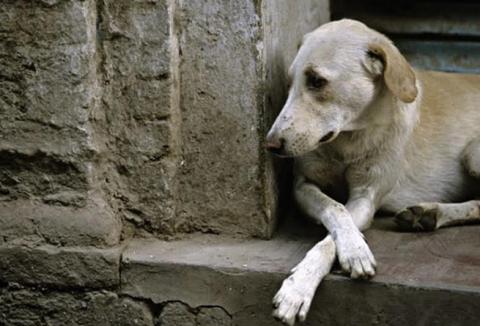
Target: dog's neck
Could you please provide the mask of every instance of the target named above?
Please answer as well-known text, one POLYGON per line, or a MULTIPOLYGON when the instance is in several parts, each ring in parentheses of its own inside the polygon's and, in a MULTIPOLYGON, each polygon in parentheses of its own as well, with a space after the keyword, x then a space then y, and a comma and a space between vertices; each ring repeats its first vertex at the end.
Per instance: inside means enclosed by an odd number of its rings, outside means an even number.
POLYGON ((356 124, 358 129, 343 132, 331 143, 331 147, 342 159, 347 164, 358 162, 368 158, 371 159, 379 155, 401 155, 408 140, 419 118, 421 98, 421 86, 417 79, 418 97, 411 103, 405 103, 401 101, 396 97, 386 88, 382 88, 376 98, 357 121, 356 124))

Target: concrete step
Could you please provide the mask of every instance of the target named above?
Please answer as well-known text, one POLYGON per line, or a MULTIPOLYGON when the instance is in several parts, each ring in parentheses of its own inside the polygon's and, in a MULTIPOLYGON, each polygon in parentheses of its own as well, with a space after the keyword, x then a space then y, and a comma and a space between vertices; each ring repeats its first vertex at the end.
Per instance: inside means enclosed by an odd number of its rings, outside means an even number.
MULTIPOLYGON (((401 233, 396 231, 392 218, 378 220, 367 234, 367 238, 379 266, 376 277, 369 281, 353 281, 337 272, 330 275, 320 285, 305 325, 479 325, 480 318, 480 226, 472 226, 443 229, 433 233, 401 233)), ((133 297, 151 300, 155 303, 179 301, 193 308, 204 306, 220 307, 230 315, 234 325, 280 325, 271 318, 271 299, 292 267, 301 260, 306 252, 322 236, 315 236, 310 228, 280 233, 270 241, 225 238, 212 235, 198 235, 181 241, 135 240, 128 246, 123 254, 121 272, 122 292, 133 297)))

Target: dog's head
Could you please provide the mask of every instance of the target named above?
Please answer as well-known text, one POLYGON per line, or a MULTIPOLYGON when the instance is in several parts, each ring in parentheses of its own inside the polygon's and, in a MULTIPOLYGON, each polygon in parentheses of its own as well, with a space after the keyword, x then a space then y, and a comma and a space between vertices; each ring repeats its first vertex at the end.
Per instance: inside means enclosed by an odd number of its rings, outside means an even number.
POLYGON ((413 102, 417 96, 416 79, 412 68, 389 39, 359 22, 345 19, 323 25, 305 36, 302 44, 289 70, 290 87, 288 99, 267 136, 267 148, 277 154, 287 156, 299 156, 316 149, 319 145, 333 140, 340 132, 360 129, 365 126, 361 122, 362 115, 379 95, 379 90, 384 89, 400 101, 407 103, 413 102))

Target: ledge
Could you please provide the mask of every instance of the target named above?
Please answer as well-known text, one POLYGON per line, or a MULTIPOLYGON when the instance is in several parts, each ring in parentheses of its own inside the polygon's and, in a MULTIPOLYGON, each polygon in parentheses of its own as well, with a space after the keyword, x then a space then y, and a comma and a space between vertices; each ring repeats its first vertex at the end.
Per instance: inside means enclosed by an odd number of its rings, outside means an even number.
MULTIPOLYGON (((434 233, 396 233, 391 219, 383 219, 376 222, 373 229, 367 232, 367 238, 379 265, 376 277, 370 281, 353 281, 337 273, 328 276, 318 290, 306 325, 333 324, 390 324, 394 325, 417 324, 456 324, 461 313, 462 324, 475 324, 480 318, 478 303, 480 296, 480 226, 460 227, 440 230, 434 233)), ((289 270, 302 259, 307 250, 320 238, 310 234, 300 237, 298 230, 287 235, 279 234, 271 241, 235 239, 204 235, 194 236, 188 239, 173 242, 138 240, 132 241, 123 253, 121 272, 122 292, 133 297, 151 300, 156 303, 171 301, 181 301, 192 307, 209 305, 223 307, 232 317, 235 325, 272 325, 278 325, 271 317, 271 300, 289 270)))
POLYGON ((87 199, 85 207, 76 207, 46 204, 32 200, 17 200, 0 203, 0 245, 18 246, 45 245, 72 247, 82 246, 111 247, 119 243, 122 226, 121 222, 111 210, 108 204, 98 195, 91 193, 87 199))
POLYGON ((0 250, 0 283, 8 283, 12 282, 29 285, 58 288, 114 288, 119 286, 120 259, 123 247, 119 246, 108 248, 82 247, 58 247, 50 245, 43 245, 31 248, 17 245, 1 245, 0 250))

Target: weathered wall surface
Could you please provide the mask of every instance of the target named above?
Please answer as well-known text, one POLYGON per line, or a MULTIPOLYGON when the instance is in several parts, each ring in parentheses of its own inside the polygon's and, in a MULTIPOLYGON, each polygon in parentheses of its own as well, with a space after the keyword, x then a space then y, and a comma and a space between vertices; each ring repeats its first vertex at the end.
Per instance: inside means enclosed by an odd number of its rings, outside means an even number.
POLYGON ((11 326, 48 326, 53 325, 78 326, 82 325, 103 326, 189 326, 229 326, 233 325, 231 318, 221 307, 203 306, 192 308, 180 302, 167 302, 156 305, 116 294, 111 291, 77 291, 63 292, 56 290, 35 289, 16 285, 5 287, 0 287, 0 324, 11 326))
POLYGON ((97 10, 95 1, 2 1, 0 9, 0 110, 2 115, 0 141, 0 241, 25 241, 77 245, 111 245, 118 242, 121 228, 120 221, 101 195, 101 181, 97 173, 104 146, 104 140, 95 133, 96 123, 93 117, 102 110, 98 92, 96 49, 97 42, 96 27, 97 10), (92 218, 98 225, 91 225, 92 218))
POLYGON ((71 293, 55 291, 36 290, 18 286, 0 288, 0 325, 19 326, 75 325, 122 326, 138 325, 143 326, 153 326, 153 316, 147 304, 122 297, 110 291, 96 291, 71 293))
POLYGON ((220 232, 230 230, 249 233, 256 236, 268 236, 272 217, 266 216, 263 198, 266 191, 262 175, 263 163, 260 158, 260 115, 262 96, 262 84, 261 73, 263 66, 261 55, 262 37, 261 14, 253 1, 227 2, 220 0, 209 1, 195 0, 181 2, 180 24, 182 28, 180 42, 182 51, 181 72, 182 145, 182 163, 180 179, 180 197, 182 204, 178 211, 183 228, 198 228, 203 231, 220 232))
POLYGON ((100 24, 101 60, 100 64, 104 87, 103 95, 104 113, 103 118, 107 127, 103 132, 106 139, 109 153, 106 188, 113 205, 117 207, 122 217, 136 226, 155 233, 164 233, 171 234, 175 232, 176 196, 176 176, 179 146, 178 141, 179 128, 178 107, 178 50, 174 23, 175 5, 174 1, 150 1, 106 0, 101 2, 100 24))
POLYGON ((119 241, 123 223, 123 238, 146 231, 160 236, 195 231, 269 237, 274 230, 277 218, 278 188, 275 182, 274 167, 263 149, 263 137, 285 98, 285 72, 303 35, 328 19, 328 7, 324 1, 311 0, 298 4, 287 1, 184 1, 118 0, 4 1, 0 9, 2 41, 0 51, 0 101, 3 114, 0 144, 0 231, 3 241, 37 241, 50 244, 81 245, 113 245, 119 241))

